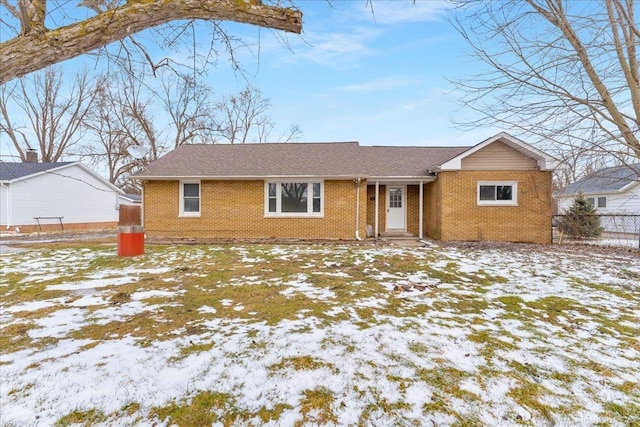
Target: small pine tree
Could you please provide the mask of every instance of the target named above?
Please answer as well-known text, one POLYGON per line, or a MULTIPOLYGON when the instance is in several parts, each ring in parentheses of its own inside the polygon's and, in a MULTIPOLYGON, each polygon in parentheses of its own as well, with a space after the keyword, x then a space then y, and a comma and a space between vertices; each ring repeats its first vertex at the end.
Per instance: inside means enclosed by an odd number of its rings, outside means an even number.
POLYGON ((582 194, 580 193, 574 200, 568 211, 559 219, 558 226, 563 233, 570 236, 578 238, 595 238, 600 236, 603 230, 601 226, 599 215, 597 216, 595 207, 589 204, 582 194))

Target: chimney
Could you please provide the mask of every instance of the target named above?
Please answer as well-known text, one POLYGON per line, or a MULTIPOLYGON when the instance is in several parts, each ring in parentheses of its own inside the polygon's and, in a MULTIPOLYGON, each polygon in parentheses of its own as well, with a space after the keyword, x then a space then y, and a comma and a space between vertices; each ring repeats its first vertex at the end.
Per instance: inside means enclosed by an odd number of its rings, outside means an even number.
POLYGON ((38 152, 34 149, 30 149, 32 148, 26 150, 26 158, 25 162, 37 163, 38 161, 38 152))

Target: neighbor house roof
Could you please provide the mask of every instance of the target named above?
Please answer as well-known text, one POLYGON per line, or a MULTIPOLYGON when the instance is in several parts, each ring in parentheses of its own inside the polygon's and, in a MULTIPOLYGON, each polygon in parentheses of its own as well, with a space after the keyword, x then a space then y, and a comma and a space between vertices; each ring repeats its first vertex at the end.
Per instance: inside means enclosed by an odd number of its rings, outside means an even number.
POLYGON ((58 162, 48 163, 26 162, 0 162, 0 181, 5 182, 9 182, 55 169, 74 163, 72 162, 58 162))
POLYGON ((568 196, 577 194, 581 192, 585 194, 604 193, 620 192, 626 190, 629 186, 637 184, 640 180, 640 163, 637 164, 618 166, 601 169, 567 186, 560 194, 560 196, 568 196))
POLYGON ((55 174, 73 179, 77 179, 66 174, 64 170, 77 167, 120 194, 124 194, 121 190, 100 175, 79 162, 45 162, 41 163, 35 162, 0 162, 0 182, 10 184, 20 181, 27 180, 32 177, 45 174, 55 174))

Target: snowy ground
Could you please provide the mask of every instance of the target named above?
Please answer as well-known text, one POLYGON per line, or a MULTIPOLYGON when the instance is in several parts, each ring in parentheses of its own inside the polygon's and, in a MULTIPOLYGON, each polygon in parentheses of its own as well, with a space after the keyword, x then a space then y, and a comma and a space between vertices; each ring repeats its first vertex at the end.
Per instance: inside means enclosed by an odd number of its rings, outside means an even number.
POLYGON ((148 245, 146 255, 131 259, 117 259, 114 246, 61 244, 0 256, 0 426, 83 425, 399 425, 638 425, 640 421, 640 260, 637 253, 587 247, 464 244, 415 248, 319 245, 173 246, 148 245))

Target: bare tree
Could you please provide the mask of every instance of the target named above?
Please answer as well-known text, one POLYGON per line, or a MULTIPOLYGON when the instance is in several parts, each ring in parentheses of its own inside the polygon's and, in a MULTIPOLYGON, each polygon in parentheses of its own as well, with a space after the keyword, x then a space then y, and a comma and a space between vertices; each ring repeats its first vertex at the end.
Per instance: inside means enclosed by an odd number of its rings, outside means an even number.
POLYGON ((462 76, 454 82, 463 91, 462 104, 472 109, 476 115, 461 125, 470 128, 486 125, 495 125, 537 136, 543 141, 547 141, 582 154, 607 153, 621 162, 640 158, 640 79, 638 50, 640 33, 634 0, 604 0, 600 2, 587 2, 560 0, 541 0, 463 1, 463 13, 452 20, 470 47, 473 56, 486 66, 473 76, 462 76))
POLYGON ((13 84, 0 86, 0 132, 8 136, 22 160, 26 159, 26 149, 33 148, 36 142, 43 162, 55 162, 70 154, 82 136, 83 131, 81 125, 94 99, 94 93, 91 89, 91 83, 86 71, 77 74, 71 88, 64 88, 61 70, 51 67, 30 77, 21 78, 13 84), (15 122, 15 117, 25 117, 22 123, 15 122), (15 114, 18 109, 23 114, 15 114))
POLYGON ((135 168, 135 162, 127 152, 127 148, 134 144, 134 138, 128 133, 135 128, 135 118, 130 115, 131 110, 126 103, 122 105, 120 97, 111 88, 111 76, 105 75, 100 78, 95 89, 96 97, 93 107, 85 118, 84 124, 92 137, 92 144, 84 146, 84 155, 94 166, 106 165, 109 182, 118 185, 123 185, 125 176, 135 168))
POLYGON ((187 143, 200 142, 206 141, 214 125, 213 112, 211 102, 213 95, 211 88, 203 83, 196 83, 192 75, 176 75, 172 73, 165 73, 161 82, 162 88, 161 96, 165 111, 168 113, 170 121, 167 131, 172 136, 174 148, 187 143))
MULTIPOLYGON (((84 0, 77 5, 87 8, 93 15, 84 19, 73 19, 80 14, 73 10, 75 3, 58 0, 0 0, 0 22, 3 34, 2 39, 9 34, 14 37, 0 42, 0 62, 2 69, 0 76, 0 84, 34 71, 97 49, 132 36, 141 31, 174 22, 179 22, 172 32, 178 33, 189 25, 190 20, 231 21, 250 24, 297 33, 301 33, 301 12, 292 8, 281 7, 278 0, 265 4, 260 0, 167 0, 162 2, 123 0, 84 0), (61 22, 65 24, 53 29, 47 28, 44 23, 61 22)), ((169 35, 162 41, 170 43, 174 35, 169 35)))
MULTIPOLYGON (((218 116, 214 133, 214 138, 231 144, 251 142, 267 142, 275 126, 268 114, 271 107, 271 102, 269 98, 264 98, 258 89, 247 87, 236 95, 221 98, 214 106, 218 116)), ((288 134, 283 134, 278 142, 288 142, 299 138, 301 134, 300 128, 296 125, 292 125, 288 134)))

